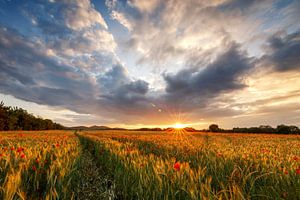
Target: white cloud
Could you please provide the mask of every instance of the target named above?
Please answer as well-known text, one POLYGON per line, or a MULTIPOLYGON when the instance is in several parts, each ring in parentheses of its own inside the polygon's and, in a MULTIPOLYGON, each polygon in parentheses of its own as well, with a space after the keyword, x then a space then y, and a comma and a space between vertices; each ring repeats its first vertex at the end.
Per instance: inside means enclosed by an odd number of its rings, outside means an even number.
POLYGON ((71 4, 70 9, 65 10, 66 17, 65 21, 67 26, 72 29, 75 30, 91 27, 92 26, 98 24, 102 26, 106 29, 107 29, 107 25, 100 13, 95 10, 93 6, 89 0, 78 0, 74 1, 65 1, 69 4, 71 4))
POLYGON ((113 35, 107 30, 107 25, 100 12, 95 9, 92 3, 88 0, 83 0, 69 1, 66 0, 54 2, 48 5, 51 8, 41 7, 45 9, 41 11, 45 15, 38 15, 30 10, 26 12, 28 17, 33 18, 37 20, 37 28, 41 29, 47 38, 52 38, 49 40, 42 37, 38 38, 40 42, 46 49, 46 54, 51 57, 54 57, 62 63, 72 66, 77 64, 73 67, 91 73, 98 73, 99 70, 103 70, 112 66, 118 59, 115 52, 117 48, 117 44, 114 39, 113 35), (60 6, 61 10, 55 10, 55 8, 60 6))
POLYGON ((109 9, 113 9, 116 5, 117 4, 117 0, 105 0, 105 4, 109 9))
POLYGON ((129 21, 125 16, 125 15, 121 13, 116 11, 112 11, 111 16, 114 20, 116 20, 126 28, 130 31, 132 30, 132 25, 129 21))
MULTIPOLYGON (((258 19, 255 17, 263 14, 269 4, 264 1, 255 3, 240 3, 236 5, 230 1, 197 1, 189 0, 185 1, 173 0, 169 1, 129 1, 128 4, 142 12, 138 15, 132 11, 122 10, 122 18, 115 14, 121 11, 112 11, 116 18, 120 18, 118 21, 125 26, 130 24, 131 36, 135 42, 131 50, 137 51, 137 55, 142 54, 138 64, 147 64, 153 67, 169 66, 173 66, 173 59, 180 60, 181 63, 185 63, 194 52, 207 50, 208 51, 222 48, 222 40, 227 39, 232 40, 242 44, 246 48, 250 43, 255 51, 260 49, 256 47, 261 44, 262 38, 256 37, 261 33, 260 29, 264 19, 258 19), (150 12, 157 8, 155 15, 149 15, 150 12), (234 8, 226 10, 226 6, 234 8), (256 38, 255 42, 252 38, 256 38)), ((254 54, 258 52, 250 52, 254 54)))
POLYGON ((129 0, 128 3, 129 5, 137 8, 142 12, 150 13, 151 12, 159 5, 160 1, 161 0, 129 0))

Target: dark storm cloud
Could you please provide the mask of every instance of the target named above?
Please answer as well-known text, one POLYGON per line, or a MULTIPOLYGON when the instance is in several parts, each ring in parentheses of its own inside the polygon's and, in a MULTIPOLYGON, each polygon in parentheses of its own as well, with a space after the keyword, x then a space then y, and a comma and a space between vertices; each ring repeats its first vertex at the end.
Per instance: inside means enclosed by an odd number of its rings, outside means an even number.
POLYGON ((126 70, 120 65, 115 65, 112 69, 106 72, 105 74, 98 77, 98 82, 101 87, 101 101, 105 102, 105 104, 109 104, 115 107, 135 107, 135 104, 138 104, 146 100, 145 96, 149 89, 148 87, 148 83, 142 80, 131 80, 128 76, 126 70))
POLYGON ((26 76, 19 72, 18 71, 16 67, 10 66, 5 62, 4 63, 1 59, 0 64, 0 70, 1 72, 0 76, 0 80, 4 80, 8 78, 9 77, 14 79, 18 81, 22 84, 27 85, 31 85, 35 84, 33 78, 26 76))
POLYGON ((34 25, 45 35, 43 36, 53 37, 54 35, 60 37, 64 37, 65 34, 70 34, 71 30, 67 28, 64 24, 64 20, 65 16, 63 11, 66 10, 65 7, 68 6, 67 4, 62 2, 56 3, 52 3, 49 1, 39 1, 35 2, 25 1, 20 4, 22 5, 17 5, 22 12, 24 16, 25 16, 32 21, 36 21, 34 25))
POLYGON ((240 50, 238 44, 231 44, 227 51, 221 55, 214 61, 203 68, 202 66, 198 66, 198 68, 186 69, 180 71, 176 74, 165 74, 164 77, 167 86, 166 87, 167 98, 171 101, 176 102, 184 101, 189 105, 193 105, 193 103, 204 103, 208 101, 212 98, 217 96, 223 92, 237 90, 246 87, 242 79, 245 74, 253 67, 253 61, 251 58, 247 57, 246 53, 240 50))
POLYGON ((284 36, 279 36, 275 35, 269 38, 269 46, 271 50, 271 53, 265 57, 274 67, 274 69, 281 72, 293 70, 300 70, 300 31, 284 36))
POLYGON ((0 56, 1 60, 0 64, 1 92, 6 94, 10 94, 16 97, 24 100, 31 101, 42 104, 67 107, 73 110, 77 110, 77 106, 73 103, 81 100, 81 101, 88 97, 92 97, 94 92, 92 83, 87 74, 77 70, 70 66, 58 62, 45 54, 46 49, 41 44, 35 43, 24 37, 14 30, 6 28, 0 28, 0 56))

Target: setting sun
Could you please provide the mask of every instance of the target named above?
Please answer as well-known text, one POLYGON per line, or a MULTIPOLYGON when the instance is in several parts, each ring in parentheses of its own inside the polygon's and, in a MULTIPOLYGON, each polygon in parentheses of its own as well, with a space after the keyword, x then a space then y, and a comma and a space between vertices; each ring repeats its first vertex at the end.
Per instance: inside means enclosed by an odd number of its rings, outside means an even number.
POLYGON ((173 127, 177 129, 181 129, 185 127, 185 125, 180 123, 176 123, 173 127))

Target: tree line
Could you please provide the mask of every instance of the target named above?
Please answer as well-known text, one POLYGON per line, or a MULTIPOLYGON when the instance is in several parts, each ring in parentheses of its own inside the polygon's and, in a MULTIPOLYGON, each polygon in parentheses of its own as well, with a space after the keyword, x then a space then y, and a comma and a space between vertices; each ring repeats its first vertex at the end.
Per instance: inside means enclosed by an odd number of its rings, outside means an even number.
POLYGON ((48 119, 43 119, 40 117, 35 117, 34 115, 30 114, 25 110, 21 108, 15 107, 5 106, 3 102, 1 100, 0 107, 0 131, 17 130, 49 130, 60 129, 64 129, 64 127, 58 123, 54 123, 52 120, 48 119))
POLYGON ((261 125, 258 127, 242 128, 236 127, 232 129, 222 129, 216 124, 211 124, 209 127, 209 131, 211 132, 215 132, 234 133, 266 133, 285 134, 300 134, 300 129, 296 126, 292 126, 281 124, 283 125, 279 125, 275 128, 272 127, 268 125, 261 125))

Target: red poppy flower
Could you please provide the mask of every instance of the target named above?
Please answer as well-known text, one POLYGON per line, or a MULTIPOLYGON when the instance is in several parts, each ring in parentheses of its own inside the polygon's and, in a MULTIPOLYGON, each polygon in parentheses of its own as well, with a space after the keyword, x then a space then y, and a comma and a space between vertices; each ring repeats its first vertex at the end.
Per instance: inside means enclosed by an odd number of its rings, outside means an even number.
POLYGON ((293 159, 295 161, 300 161, 300 158, 298 156, 294 156, 293 159))
POLYGON ((18 153, 22 152, 24 149, 25 148, 19 147, 17 150, 18 153))
POLYGON ((173 170, 179 171, 180 169, 180 163, 176 162, 173 167, 175 169, 173 170))
POLYGON ((262 149, 261 152, 264 153, 268 153, 271 152, 267 149, 262 149))
POLYGON ((296 174, 299 175, 300 175, 300 168, 296 169, 296 174))
POLYGON ((21 156, 21 158, 25 158, 25 154, 21 154, 20 158, 21 156))
POLYGON ((3 155, 4 154, 0 153, 0 157, 3 157, 3 155))
POLYGON ((285 192, 281 195, 285 198, 287 197, 287 192, 285 192))
POLYGON ((32 170, 35 171, 36 171, 36 167, 34 166, 32 166, 32 170))

